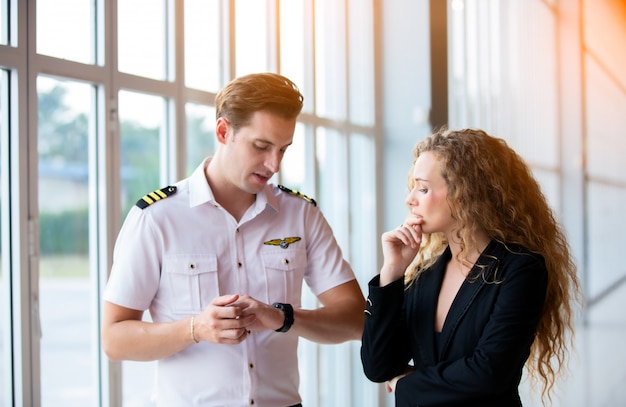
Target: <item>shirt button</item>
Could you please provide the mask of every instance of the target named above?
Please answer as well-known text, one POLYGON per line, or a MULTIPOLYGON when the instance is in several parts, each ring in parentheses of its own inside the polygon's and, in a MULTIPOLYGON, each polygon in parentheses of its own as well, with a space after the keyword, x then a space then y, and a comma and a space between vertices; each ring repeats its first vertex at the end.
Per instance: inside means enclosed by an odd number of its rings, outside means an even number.
POLYGON ((254 405, 255 403, 253 399, 250 400, 250 405, 254 405))
POLYGON ((242 263, 240 262, 238 262, 237 265, 240 269, 242 267, 242 263))
POLYGON ((288 265, 289 263, 289 259, 285 258, 284 260, 283 258, 283 263, 284 265, 288 265))
POLYGON ((254 367, 253 363, 250 363, 249 366, 250 369, 253 369, 254 367))

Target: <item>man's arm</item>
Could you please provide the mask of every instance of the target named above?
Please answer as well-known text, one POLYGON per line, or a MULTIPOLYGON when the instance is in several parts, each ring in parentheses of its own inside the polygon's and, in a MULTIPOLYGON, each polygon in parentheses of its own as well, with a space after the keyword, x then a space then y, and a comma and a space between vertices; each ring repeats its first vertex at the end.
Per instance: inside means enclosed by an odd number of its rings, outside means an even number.
POLYGON ((294 323, 288 333, 292 333, 318 343, 338 343, 350 340, 361 340, 364 322, 365 299, 356 279, 327 290, 317 297, 323 306, 317 309, 312 310, 298 309, 294 310, 294 323))
POLYGON ((232 344, 240 343, 247 337, 248 331, 245 327, 254 321, 255 316, 242 316, 242 309, 236 306, 230 306, 240 297, 237 295, 228 295, 215 298, 204 311, 194 317, 194 334, 192 339, 191 328, 192 316, 175 321, 164 323, 157 323, 141 321, 144 312, 124 307, 105 301, 103 310, 102 341, 105 354, 112 360, 130 360, 145 361, 161 359, 183 350, 198 341, 208 341, 217 343, 232 344))
POLYGON ((141 321, 144 312, 120 306, 105 300, 103 310, 102 341, 105 354, 112 360, 135 360, 144 361, 160 359, 175 353, 184 349, 193 343, 189 330, 190 318, 167 323, 154 323, 141 321))

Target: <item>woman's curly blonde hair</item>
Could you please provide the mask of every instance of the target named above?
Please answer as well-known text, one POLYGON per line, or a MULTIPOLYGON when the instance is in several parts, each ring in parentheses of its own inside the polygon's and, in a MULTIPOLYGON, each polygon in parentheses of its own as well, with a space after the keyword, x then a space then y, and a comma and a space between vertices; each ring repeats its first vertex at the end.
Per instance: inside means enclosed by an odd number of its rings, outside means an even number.
MULTIPOLYGON (((555 379, 564 372, 569 346, 573 345, 574 305, 581 302, 580 289, 575 265, 565 236, 537 182, 523 159, 501 139, 493 137, 481 130, 469 129, 454 131, 443 128, 419 143, 414 148, 414 161, 424 152, 434 152, 440 163, 441 173, 448 186, 448 201, 453 217, 459 221, 462 227, 456 232, 461 244, 460 262, 466 260, 466 254, 476 248, 475 236, 482 231, 491 238, 507 245, 517 244, 544 256, 548 272, 548 278, 546 298, 529 359, 526 365, 530 377, 542 387, 541 398, 550 401, 555 379)), ((423 235, 422 248, 406 274, 406 282, 411 283, 424 270, 429 267, 446 248, 447 242, 442 233, 423 235)), ((409 190, 413 188, 413 178, 410 174, 408 182, 409 190)))

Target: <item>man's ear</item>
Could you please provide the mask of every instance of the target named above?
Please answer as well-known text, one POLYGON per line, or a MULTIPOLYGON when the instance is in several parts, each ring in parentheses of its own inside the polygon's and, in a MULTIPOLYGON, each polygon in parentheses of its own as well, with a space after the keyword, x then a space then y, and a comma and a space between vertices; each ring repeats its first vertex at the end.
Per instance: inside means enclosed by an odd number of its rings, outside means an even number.
POLYGON ((216 120, 215 135, 218 143, 222 144, 226 144, 226 140, 228 135, 228 133, 231 128, 230 124, 227 119, 221 117, 216 120))

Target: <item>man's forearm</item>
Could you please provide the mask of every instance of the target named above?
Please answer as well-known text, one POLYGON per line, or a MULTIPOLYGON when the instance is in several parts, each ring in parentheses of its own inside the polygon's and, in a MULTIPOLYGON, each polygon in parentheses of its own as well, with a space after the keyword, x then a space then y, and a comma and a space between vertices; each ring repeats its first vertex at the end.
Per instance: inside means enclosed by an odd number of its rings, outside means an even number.
POLYGON ((290 331, 291 332, 314 342, 328 344, 344 342, 350 340, 360 340, 362 334, 364 322, 364 313, 365 303, 350 299, 342 302, 312 310, 299 309, 294 311, 294 323, 290 331))
POLYGON ((191 337, 190 328, 190 317, 177 321, 166 323, 155 323, 133 320, 120 321, 112 324, 103 330, 102 338, 104 351, 111 360, 125 360, 148 361, 161 359, 183 350, 194 343, 191 337))

